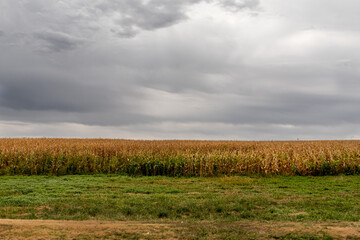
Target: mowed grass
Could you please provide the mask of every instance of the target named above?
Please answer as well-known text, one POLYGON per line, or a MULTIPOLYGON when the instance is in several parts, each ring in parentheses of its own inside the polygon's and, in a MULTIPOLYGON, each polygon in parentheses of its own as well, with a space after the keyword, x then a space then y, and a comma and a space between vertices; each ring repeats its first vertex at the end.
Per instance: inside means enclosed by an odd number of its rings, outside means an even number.
MULTIPOLYGON (((315 224, 328 224, 360 221, 360 176, 340 176, 308 177, 294 176, 282 177, 238 176, 205 178, 133 177, 114 175, 72 175, 68 176, 0 176, 0 218, 74 220, 99 220, 142 221, 150 223, 170 223, 178 239, 336 239, 316 227, 311 231, 298 231, 280 230, 289 223, 311 226, 315 224)), ((127 236, 122 235, 121 239, 157 239, 131 231, 127 236)))
POLYGON ((33 176, 24 177, 20 176, 0 177, 0 218, 87 220, 91 219, 106 220, 157 220, 161 219, 174 220, 217 220, 234 221, 246 219, 254 220, 297 221, 360 221, 360 176, 295 177, 235 177, 201 178, 136 177, 96 175, 92 176, 63 176, 59 177, 33 176))

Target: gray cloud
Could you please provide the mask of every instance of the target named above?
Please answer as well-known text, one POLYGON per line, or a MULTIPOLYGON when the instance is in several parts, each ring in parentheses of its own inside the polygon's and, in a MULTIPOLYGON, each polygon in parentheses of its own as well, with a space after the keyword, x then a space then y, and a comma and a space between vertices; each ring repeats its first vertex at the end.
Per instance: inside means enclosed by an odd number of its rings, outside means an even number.
POLYGON ((38 32, 34 34, 34 37, 40 40, 42 43, 41 45, 44 49, 56 52, 58 52, 75 49, 85 43, 85 40, 78 38, 72 36, 65 33, 50 31, 46 31, 38 32))
POLYGON ((0 37, 1 37, 5 35, 4 31, 0 30, 0 37))
POLYGON ((139 30, 150 30, 148 31, 171 26, 187 18, 185 13, 185 9, 187 6, 202 1, 200 0, 177 0, 175 1, 159 0, 141 1, 143 0, 127 0, 123 1, 105 1, 95 7, 99 8, 104 14, 116 15, 115 22, 119 29, 112 29, 119 37, 132 37, 136 35, 139 30))
POLYGON ((343 96, 324 96, 313 94, 288 93, 275 96, 268 95, 262 102, 253 105, 239 106, 234 105, 222 110, 221 113, 214 120, 222 122, 249 124, 263 124, 267 123, 300 126, 313 125, 332 126, 345 123, 360 124, 360 115, 356 110, 354 113, 354 109, 357 109, 360 103, 360 98, 354 98, 343 96))
POLYGON ((39 0, 25 1, 15 0, 0 2, 0 8, 7 13, 0 16, 1 41, 0 70, 0 132, 12 136, 60 136, 63 132, 67 136, 79 136, 155 138, 268 139, 321 138, 360 136, 359 94, 360 60, 358 15, 352 10, 359 3, 348 0, 342 2, 321 0, 315 3, 309 0, 284 3, 280 0, 263 1, 253 0, 151 0, 147 1, 133 0, 116 1, 104 0, 73 0, 53 1, 39 0), (335 11, 342 24, 338 24, 332 20, 335 11), (254 17, 254 10, 259 13, 254 17))
POLYGON ((258 0, 220 0, 220 5, 226 9, 233 12, 237 12, 244 9, 244 8, 255 9, 260 5, 260 1, 258 0))
POLYGON ((40 77, 32 76, 28 76, 21 78, 14 78, 13 76, 6 79, 2 75, 2 80, 0 84, 0 106, 8 108, 17 111, 21 111, 25 110, 32 111, 49 111, 72 112, 91 112, 100 109, 109 108, 111 104, 109 97, 110 91, 99 90, 94 86, 88 86, 85 84, 81 84, 64 79, 58 80, 50 79, 43 79, 40 77))
POLYGON ((73 49, 80 45, 83 39, 91 39, 95 37, 98 32, 110 32, 121 38, 132 38, 142 31, 150 31, 170 27, 188 19, 187 10, 195 4, 203 2, 214 3, 219 5, 231 11, 238 11, 242 9, 248 8, 252 9, 259 5, 259 0, 171 0, 125 0, 121 1, 101 0, 93 0, 87 1, 83 0, 71 1, 53 1, 47 2, 42 0, 26 1, 19 1, 15 0, 7 3, 3 3, 1 8, 12 12, 3 16, 3 21, 9 23, 7 27, 16 27, 17 31, 27 34, 31 34, 47 43, 46 47, 53 51, 59 51, 73 49), (36 29, 35 33, 30 31, 36 29))
POLYGON ((152 0, 148 1, 136 0, 128 0, 124 1, 106 1, 96 7, 107 13, 111 12, 115 12, 120 14, 115 22, 121 26, 117 33, 119 37, 131 37, 135 36, 139 29, 152 31, 153 30, 168 27, 178 23, 188 18, 186 14, 186 8, 194 4, 205 1, 206 2, 216 2, 226 9, 232 11, 236 12, 246 8, 254 9, 260 4, 258 0, 171 0, 173 1, 165 0, 152 0))

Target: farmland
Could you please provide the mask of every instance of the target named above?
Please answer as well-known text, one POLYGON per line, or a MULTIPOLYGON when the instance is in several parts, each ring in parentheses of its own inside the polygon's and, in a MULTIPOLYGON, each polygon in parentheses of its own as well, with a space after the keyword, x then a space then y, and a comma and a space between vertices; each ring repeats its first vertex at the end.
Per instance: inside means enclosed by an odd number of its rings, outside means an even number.
POLYGON ((48 234, 41 239, 91 239, 95 238, 122 239, 291 239, 347 239, 360 239, 360 176, 325 176, 321 177, 303 176, 284 176, 262 177, 257 176, 211 177, 183 177, 173 178, 160 176, 152 177, 134 177, 114 175, 71 175, 67 176, 0 176, 0 219, 23 219, 27 221, 0 220, 0 238, 6 234, 10 236, 24 234, 30 231, 35 237, 44 230, 48 234), (24 229, 21 234, 17 226, 24 229))
POLYGON ((360 141, 312 141, 270 142, 202 141, 141 141, 98 139, 44 139, 0 139, 0 239, 360 239, 360 141))
POLYGON ((360 141, 309 141, 275 142, 199 141, 141 141, 98 139, 0 139, 0 175, 58 175, 81 174, 120 174, 134 176, 152 176, 156 175, 171 176, 209 176, 257 174, 264 175, 310 175, 314 176, 343 174, 351 175, 360 173, 360 141))

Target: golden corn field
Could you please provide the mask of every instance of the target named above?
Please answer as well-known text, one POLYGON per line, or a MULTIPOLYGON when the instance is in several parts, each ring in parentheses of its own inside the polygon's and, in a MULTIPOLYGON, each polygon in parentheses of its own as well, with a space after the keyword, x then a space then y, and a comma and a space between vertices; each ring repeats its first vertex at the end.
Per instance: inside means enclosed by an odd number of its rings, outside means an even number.
POLYGON ((240 141, 180 141, 176 140, 154 141, 95 139, 45 139, 0 139, 0 175, 55 175, 78 174, 109 174, 142 175, 151 176, 155 175, 174 176, 204 176, 256 174, 267 175, 324 175, 347 174, 360 174, 360 141, 280 141, 262 142, 240 141))

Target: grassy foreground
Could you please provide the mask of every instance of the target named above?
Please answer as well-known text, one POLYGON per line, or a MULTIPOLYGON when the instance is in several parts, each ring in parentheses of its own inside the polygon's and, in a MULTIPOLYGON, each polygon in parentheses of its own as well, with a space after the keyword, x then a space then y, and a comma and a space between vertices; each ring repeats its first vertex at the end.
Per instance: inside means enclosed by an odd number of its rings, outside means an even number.
MULTIPOLYGON (((103 220, 140 221, 170 224, 178 239, 334 239, 330 234, 320 228, 315 228, 311 231, 275 231, 277 227, 287 223, 305 225, 359 222, 360 218, 360 176, 292 177, 235 177, 192 178, 146 177, 132 177, 113 175, 74 175, 70 176, 6 176, 0 177, 0 218, 43 219, 86 220, 103 220), (259 226, 269 226, 262 229, 259 226)), ((158 239, 139 235, 133 232, 119 239, 158 239)))

